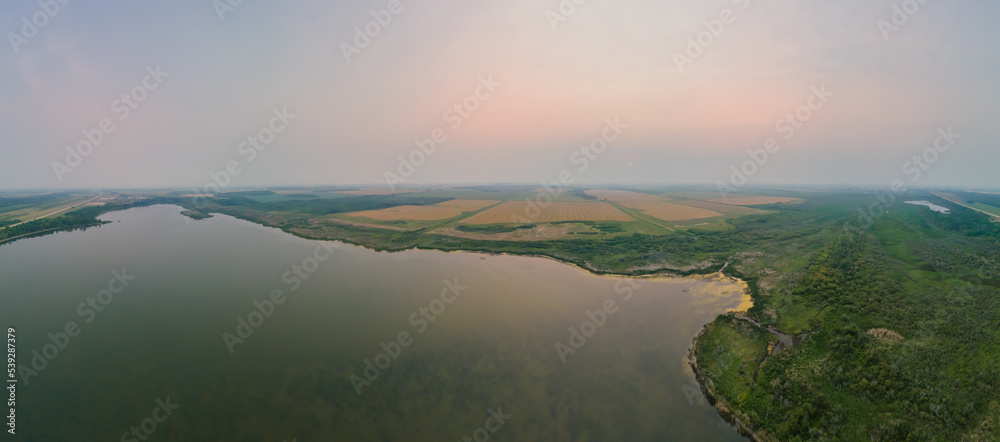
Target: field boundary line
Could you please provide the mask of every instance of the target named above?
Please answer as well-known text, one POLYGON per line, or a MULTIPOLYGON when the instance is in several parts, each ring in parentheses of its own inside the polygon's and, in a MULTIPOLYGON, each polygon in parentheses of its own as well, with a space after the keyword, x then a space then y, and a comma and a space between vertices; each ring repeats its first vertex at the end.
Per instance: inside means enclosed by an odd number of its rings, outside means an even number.
POLYGON ((985 214, 993 220, 993 222, 1000 222, 1000 216, 962 203, 956 201, 950 198, 944 196, 935 191, 932 190, 931 193, 941 198, 951 202, 970 209, 981 213, 985 214))
POLYGON ((91 199, 84 201, 63 209, 61 209, 45 215, 18 223, 7 227, 8 228, 16 227, 16 226, 37 220, 49 217, 49 216, 66 211, 95 200, 104 195, 102 190, 99 195, 91 199))

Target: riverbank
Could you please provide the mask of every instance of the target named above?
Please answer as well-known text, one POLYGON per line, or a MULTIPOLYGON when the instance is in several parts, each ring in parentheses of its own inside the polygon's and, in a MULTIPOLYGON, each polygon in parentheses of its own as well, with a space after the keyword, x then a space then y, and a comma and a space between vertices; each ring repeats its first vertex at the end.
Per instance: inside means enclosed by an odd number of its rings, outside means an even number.
MULTIPOLYGON (((709 336, 696 339, 696 364, 714 397, 726 400, 719 413, 742 412, 742 423, 781 440, 806 439, 822 435, 844 439, 933 439, 934 434, 968 434, 971 422, 987 419, 995 398, 990 389, 973 387, 980 381, 997 382, 995 373, 970 371, 944 373, 941 366, 977 367, 998 353, 989 331, 995 330, 996 287, 1000 287, 1000 256, 996 244, 1000 228, 981 213, 957 205, 947 217, 923 207, 902 204, 875 220, 856 215, 854 209, 870 203, 870 193, 814 194, 803 206, 774 208, 774 212, 730 219, 726 229, 694 229, 691 235, 654 235, 637 233, 596 238, 526 242, 477 241, 413 232, 377 231, 323 223, 323 210, 288 206, 263 208, 253 205, 214 205, 209 210, 264 224, 310 239, 335 239, 384 251, 415 249, 541 256, 574 265, 592 273, 627 276, 711 274, 731 260, 724 273, 747 282, 754 304, 745 315, 790 336, 811 335, 796 348, 763 360, 780 345, 774 335, 748 323, 717 317, 709 336), (887 348, 864 332, 873 329, 890 329, 904 337, 903 344, 887 348), (961 384, 945 385, 938 377, 961 379, 961 384), (981 352, 962 351, 971 341, 980 346, 981 352), (933 339, 919 339, 928 330, 934 330, 933 339), (959 305, 941 299, 964 299, 959 305)), ((901 199, 935 201, 937 197, 925 191, 910 191, 901 199)))
MULTIPOLYGON (((125 397, 139 404, 158 394, 187 399, 187 432, 167 438, 224 440, 258 431, 253 422, 268 422, 265 437, 299 432, 299 440, 450 440, 482 423, 487 406, 515 416, 503 430, 510 440, 659 440, 676 435, 693 439, 732 442, 745 440, 709 407, 690 407, 681 387, 698 388, 683 363, 692 336, 721 311, 739 304, 739 294, 726 282, 698 283, 697 277, 634 279, 599 276, 551 259, 430 251, 380 253, 356 247, 307 240, 227 216, 188 224, 172 205, 105 214, 106 227, 23 242, 0 252, 8 296, 1 308, 6 316, 37 326, 23 344, 29 350, 47 342, 48 323, 60 324, 86 293, 104 286, 96 278, 124 262, 137 280, 109 311, 98 316, 87 340, 72 343, 74 358, 55 360, 31 385, 34 396, 49 397, 101 385, 98 401, 125 397), (366 377, 367 361, 391 359, 401 331, 413 338, 376 380, 366 377), (259 327, 257 315, 275 289, 285 293, 285 299, 259 327), (178 384, 167 366, 199 364, 204 368, 178 384), (248 322, 255 333, 229 351, 224 333, 238 337, 248 322), (95 369, 108 359, 129 362, 120 372, 95 369), (352 378, 370 381, 358 395, 352 378), (579 337, 569 329, 587 333, 599 321, 595 335, 579 337), (65 269, 56 279, 44 277, 51 268, 65 269), (221 378, 237 379, 239 389, 216 380, 221 378), (560 342, 576 351, 560 357, 560 342), (73 382, 65 374, 77 373, 86 383, 73 382), (722 297, 702 298, 702 294, 729 291, 722 297), (332 249, 329 258, 319 248, 323 244, 332 249), (260 397, 280 397, 279 401, 259 401, 260 397), (619 308, 605 311, 609 299, 619 308), (310 419, 318 413, 335 419, 310 419)), ((74 434, 107 434, 117 415, 96 410, 86 426, 64 425, 65 434, 32 432, 45 440, 66 440, 74 434)), ((72 401, 57 408, 31 408, 32 420, 79 405, 72 401)))
MULTIPOLYGON (((717 278, 723 278, 743 292, 744 302, 733 311, 748 311, 753 305, 753 295, 756 291, 755 287, 739 277, 734 267, 726 260, 708 257, 697 261, 695 265, 660 266, 645 264, 631 267, 621 270, 599 267, 583 257, 576 259, 559 253, 547 253, 530 250, 523 251, 506 249, 511 244, 498 244, 491 242, 481 242, 477 245, 470 242, 464 242, 456 245, 418 244, 394 246, 377 241, 360 241, 349 238, 324 236, 299 228, 273 225, 263 220, 223 213, 229 216, 263 226, 277 229, 300 238, 314 240, 337 241, 374 251, 399 252, 410 250, 426 250, 446 252, 475 253, 543 258, 565 264, 594 275, 603 276, 643 278, 679 278, 690 277, 702 280, 717 278)), ((708 388, 702 375, 697 379, 703 389, 708 388)), ((724 408, 717 408, 721 416, 726 417, 728 410, 724 408)), ((163 204, 176 206, 184 216, 189 216, 182 207, 171 204, 163 204)), ((65 228, 54 228, 49 231, 58 231, 81 226, 69 226, 65 228)), ((119 207, 111 211, 124 210, 132 207, 119 207)), ((34 232, 28 236, 44 232, 34 232)), ((103 223, 98 219, 97 224, 103 223)), ((701 371, 695 367, 697 372, 701 371)))
MULTIPOLYGON (((606 276, 640 278, 654 278, 658 277, 681 278, 690 277, 702 280, 717 278, 724 279, 738 288, 744 297, 741 305, 723 314, 744 314, 754 306, 754 297, 760 292, 755 277, 745 281, 728 259, 723 263, 711 259, 701 262, 702 266, 683 269, 664 267, 652 268, 646 267, 634 268, 623 272, 597 268, 585 260, 572 259, 554 254, 500 250, 488 247, 447 247, 428 245, 416 245, 409 247, 392 247, 358 241, 347 238, 331 238, 319 235, 297 228, 287 228, 271 225, 262 221, 226 214, 235 218, 276 229, 303 239, 325 241, 336 241, 373 251, 394 253, 412 250, 423 250, 450 253, 476 253, 497 256, 503 255, 542 258, 558 262, 598 276, 606 276)), ((711 323, 705 325, 700 333, 696 336, 688 350, 689 360, 699 386, 721 417, 729 423, 742 435, 754 441, 762 442, 777 440, 772 438, 762 437, 754 431, 746 416, 737 417, 738 411, 713 392, 711 382, 697 363, 697 359, 694 354, 699 339, 711 323)))
POLYGON ((88 223, 90 224, 85 224, 70 226, 52 228, 33 232, 3 239, 0 239, 0 244, 2 244, 20 239, 37 236, 43 236, 47 234, 55 233, 61 231, 68 231, 102 225, 102 223, 88 223))
POLYGON ((734 407, 726 401, 722 399, 714 392, 712 383, 698 363, 697 357, 695 353, 699 339, 704 335, 710 324, 706 325, 693 340, 689 350, 688 357, 689 364, 694 373, 697 382, 703 395, 716 410, 723 419, 731 425, 743 436, 754 442, 770 442, 778 440, 776 439, 762 436, 757 434, 751 426, 744 422, 749 420, 734 407), (738 412, 741 416, 736 416, 738 412))

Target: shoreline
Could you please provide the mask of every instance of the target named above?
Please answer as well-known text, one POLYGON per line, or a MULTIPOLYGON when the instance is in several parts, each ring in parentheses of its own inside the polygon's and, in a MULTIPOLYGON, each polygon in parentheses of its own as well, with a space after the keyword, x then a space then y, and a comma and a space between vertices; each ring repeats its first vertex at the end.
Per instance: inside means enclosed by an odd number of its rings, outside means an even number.
POLYGON ((711 323, 704 325, 701 331, 693 338, 692 343, 689 349, 687 359, 690 367, 694 373, 695 379, 703 394, 708 401, 722 418, 734 428, 740 435, 745 437, 754 442, 769 442, 775 440, 771 438, 765 439, 758 435, 751 426, 744 422, 747 418, 743 415, 734 407, 723 399, 720 399, 711 388, 711 381, 698 365, 695 351, 698 341, 711 323))
MULTIPOLYGON (((755 290, 752 281, 745 280, 730 272, 725 272, 730 266, 728 259, 719 270, 708 271, 718 263, 713 263, 706 267, 683 271, 665 267, 648 270, 636 270, 624 273, 596 269, 582 263, 550 255, 535 253, 497 252, 482 249, 451 249, 417 246, 395 249, 373 247, 349 240, 311 237, 300 233, 269 225, 259 221, 241 218, 223 213, 215 213, 264 227, 278 230, 296 237, 312 241, 321 241, 338 242, 377 252, 395 253, 415 250, 434 251, 448 253, 461 253, 542 258, 565 264, 594 275, 643 279, 684 279, 688 278, 697 280, 706 281, 714 277, 719 277, 742 287, 744 299, 740 307, 748 304, 752 309, 755 290)), ((687 354, 688 363, 702 392, 723 419, 731 425, 741 435, 755 442, 766 442, 761 438, 730 409, 730 405, 716 396, 709 385, 710 381, 697 364, 697 359, 694 354, 698 340, 707 329, 710 322, 705 324, 692 341, 687 354)), ((159 205, 176 206, 183 217, 191 217, 182 213, 187 208, 174 204, 154 204, 147 207, 159 205)), ((727 310, 717 316, 744 311, 737 308, 727 310)), ((111 213, 130 209, 126 208, 105 213, 111 213)), ((70 230, 70 228, 58 228, 53 230, 70 230)), ((98 219, 101 224, 107 220, 98 219)))
POLYGON ((41 236, 42 234, 51 233, 55 233, 59 231, 69 231, 74 229, 99 226, 104 224, 102 223, 95 223, 93 224, 84 224, 72 226, 59 227, 33 232, 24 234, 4 239, 0 239, 0 244, 30 237, 37 235, 41 236))
MULTIPOLYGON (((597 276, 607 276, 646 279, 662 278, 683 279, 688 278, 706 281, 716 276, 729 280, 732 284, 742 285, 744 300, 739 307, 749 304, 748 310, 753 307, 753 296, 755 292, 753 282, 746 280, 726 271, 730 266, 728 259, 719 270, 708 272, 704 270, 715 267, 706 267, 689 271, 680 271, 668 268, 620 273, 595 269, 580 263, 554 256, 535 253, 495 252, 483 249, 449 249, 415 246, 401 249, 379 248, 372 247, 347 240, 310 237, 281 228, 225 214, 221 214, 262 226, 273 228, 300 238, 315 241, 324 241, 339 242, 377 252, 396 253, 414 250, 433 251, 448 253, 461 253, 542 258, 565 264, 597 276)), ((687 354, 688 363, 694 374, 695 380, 702 392, 722 419, 728 423, 742 436, 754 442, 768 442, 774 439, 762 439, 751 426, 745 423, 746 418, 737 416, 728 402, 718 398, 709 385, 710 381, 698 365, 694 354, 698 340, 712 322, 706 323, 692 341, 687 354)), ((736 309, 728 310, 718 315, 732 314, 746 311, 736 309)))

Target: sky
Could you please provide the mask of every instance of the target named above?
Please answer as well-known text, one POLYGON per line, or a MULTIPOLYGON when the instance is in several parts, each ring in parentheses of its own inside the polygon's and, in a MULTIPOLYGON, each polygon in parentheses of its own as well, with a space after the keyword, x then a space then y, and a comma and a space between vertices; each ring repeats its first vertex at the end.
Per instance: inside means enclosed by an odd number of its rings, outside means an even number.
POLYGON ((0 189, 201 187, 214 179, 230 187, 328 184, 545 183, 567 170, 575 184, 737 183, 886 186, 898 179, 914 186, 1000 187, 1000 109, 1000 3, 993 1, 895 0, 794 1, 728 0, 367 0, 339 1, 196 0, 155 1, 7 0, 0 9, 0 189), (437 137, 433 150, 416 142, 437 137))

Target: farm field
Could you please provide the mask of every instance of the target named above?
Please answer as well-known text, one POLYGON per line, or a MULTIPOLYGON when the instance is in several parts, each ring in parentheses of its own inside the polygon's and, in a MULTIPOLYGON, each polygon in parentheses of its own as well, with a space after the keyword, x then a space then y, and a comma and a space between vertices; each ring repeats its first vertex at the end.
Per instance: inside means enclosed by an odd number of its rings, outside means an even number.
MULTIPOLYGON (((660 197, 664 199, 675 199, 682 198, 704 200, 708 200, 721 197, 720 193, 716 189, 697 186, 689 187, 638 187, 629 189, 632 193, 647 194, 660 197)), ((745 193, 741 195, 750 196, 755 194, 751 193, 745 193)))
POLYGON ((665 221, 676 221, 714 217, 723 216, 722 213, 712 210, 684 205, 663 201, 631 201, 619 203, 628 208, 642 211, 646 215, 665 221))
POLYGON ((634 219, 611 205, 603 202, 553 202, 543 208, 537 205, 530 205, 525 201, 509 201, 464 220, 463 223, 479 224, 515 223, 521 220, 543 223, 548 222, 575 221, 635 221, 634 219))
POLYGON ((752 197, 741 197, 718 199, 711 199, 707 201, 713 202, 739 206, 756 205, 763 205, 781 203, 799 202, 801 200, 797 198, 761 196, 756 196, 752 197))
POLYGON ((978 209, 996 216, 1000 217, 1000 208, 985 204, 976 202, 978 203, 971 204, 971 206, 978 209))
POLYGON ((731 215, 738 216, 754 214, 761 214, 766 213, 766 211, 749 207, 737 206, 699 200, 681 199, 670 200, 671 203, 699 208, 715 211, 727 215, 731 215))
POLYGON ((606 200, 616 202, 651 201, 663 201, 665 197, 643 193, 620 190, 602 190, 587 190, 586 194, 594 196, 600 200, 606 200))
POLYGON ((461 231, 454 227, 448 227, 435 230, 430 233, 474 240, 501 241, 539 241, 567 239, 578 233, 592 231, 586 226, 569 223, 565 224, 541 224, 527 229, 517 229, 507 232, 489 233, 461 231))
POLYGON ((10 202, 0 207, 0 221, 11 221, 16 220, 25 221, 34 219, 71 208, 75 205, 93 198, 99 194, 95 193, 91 194, 63 193, 32 195, 11 198, 10 202))
POLYGON ((995 222, 1000 220, 1000 197, 991 194, 980 192, 964 192, 944 193, 931 191, 931 193, 952 203, 960 205, 977 210, 992 216, 992 218, 995 222))
POLYGON ((432 220, 444 220, 458 216, 465 212, 477 211, 501 202, 496 200, 452 200, 433 205, 421 206, 408 205, 376 210, 347 213, 347 216, 367 218, 380 221, 411 220, 427 221, 432 220))

